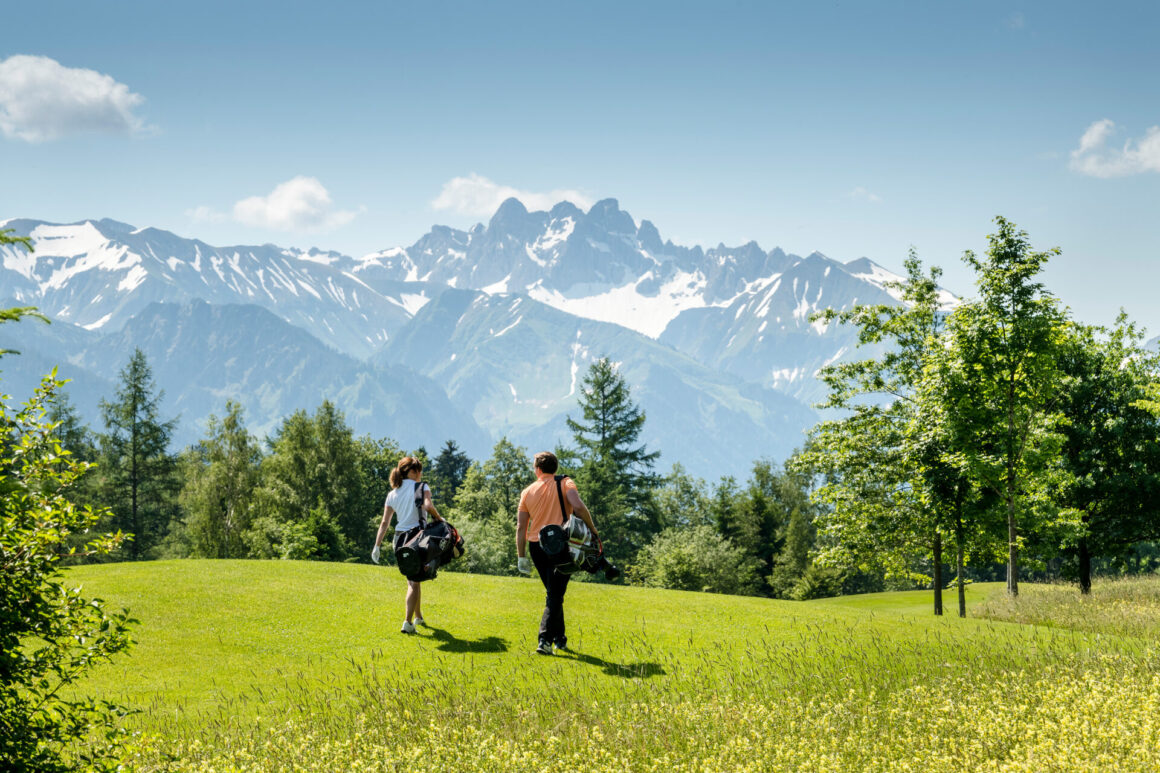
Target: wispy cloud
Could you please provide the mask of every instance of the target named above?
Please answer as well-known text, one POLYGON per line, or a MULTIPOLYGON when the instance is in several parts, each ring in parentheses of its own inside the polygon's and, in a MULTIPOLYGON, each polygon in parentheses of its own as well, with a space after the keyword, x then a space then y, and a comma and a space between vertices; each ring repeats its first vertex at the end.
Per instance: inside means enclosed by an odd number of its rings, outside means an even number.
POLYGON ((1110 146, 1109 141, 1116 129, 1115 123, 1109 119, 1102 119, 1091 124, 1080 139, 1079 146, 1071 152, 1070 168, 1074 171, 1091 176, 1105 178, 1126 176, 1150 172, 1160 172, 1160 126, 1150 127, 1142 138, 1135 140, 1127 139, 1121 147, 1110 146))
POLYGON ((1015 12, 1006 19, 1005 23, 1008 28, 1012 30, 1021 30, 1025 28, 1026 24, 1026 20, 1024 14, 1021 12, 1015 12))
POLYGON ((546 210, 562 201, 568 201, 583 209, 589 209, 594 203, 591 198, 575 190, 560 189, 541 193, 522 190, 497 184, 475 173, 465 177, 456 177, 444 184, 440 193, 432 202, 432 207, 437 210, 449 210, 462 214, 477 217, 490 217, 507 198, 518 198, 529 210, 546 210))
POLYGON ((210 207, 202 205, 191 209, 186 210, 185 214, 191 220, 196 223, 221 222, 229 219, 229 215, 214 210, 210 207))
POLYGON ((130 91, 129 87, 104 74, 89 69, 69 68, 50 58, 42 56, 14 55, 0 61, 0 131, 7 137, 35 143, 50 141, 77 134, 94 133, 133 135, 146 131, 145 122, 133 112, 144 102, 144 97, 130 91))
POLYGON ((366 207, 361 207, 357 210, 336 210, 328 192, 318 179, 312 177, 298 176, 276 186, 269 195, 249 197, 239 201, 233 207, 233 219, 247 225, 286 231, 320 231, 333 229, 347 224, 364 211, 366 207))
POLYGON ((882 198, 862 186, 858 186, 844 195, 844 198, 872 203, 882 203, 882 198))

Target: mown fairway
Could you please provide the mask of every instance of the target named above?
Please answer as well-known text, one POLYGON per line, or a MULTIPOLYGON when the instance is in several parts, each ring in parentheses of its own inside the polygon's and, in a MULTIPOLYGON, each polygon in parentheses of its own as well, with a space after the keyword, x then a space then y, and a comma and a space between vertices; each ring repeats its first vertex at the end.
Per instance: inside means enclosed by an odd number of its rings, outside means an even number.
MULTIPOLYGON (((140 708, 133 725, 143 731, 135 764, 148 769, 261 770, 749 770, 834 769, 1155 770, 1160 762, 1160 660, 1151 649, 1155 629, 1127 634, 929 616, 929 593, 884 594, 801 603, 573 583, 566 606, 572 653, 541 657, 532 654, 543 594, 538 581, 445 573, 425 587, 424 610, 430 627, 411 637, 401 635, 403 579, 393 568, 304 562, 180 561, 83 567, 69 572, 91 594, 128 607, 141 621, 133 654, 96 672, 86 691, 140 708)), ((999 587, 972 588, 972 604, 999 587)))

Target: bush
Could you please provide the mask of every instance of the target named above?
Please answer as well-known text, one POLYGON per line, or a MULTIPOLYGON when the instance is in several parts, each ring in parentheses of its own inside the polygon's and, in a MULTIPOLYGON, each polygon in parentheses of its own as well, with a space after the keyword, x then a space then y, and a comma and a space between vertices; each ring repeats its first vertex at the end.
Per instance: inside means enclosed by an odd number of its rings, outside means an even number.
POLYGON ((628 573, 631 582, 649 587, 748 595, 756 594, 760 586, 759 561, 735 546, 730 539, 721 536, 712 526, 702 525, 694 527, 674 527, 663 532, 643 548, 628 573))
POLYGON ((45 411, 62 383, 52 375, 44 380, 33 398, 14 414, 5 398, 0 399, 0 769, 10 771, 100 770, 119 756, 125 735, 118 725, 127 710, 107 701, 71 696, 70 687, 91 668, 128 648, 130 619, 125 611, 109 613, 99 599, 84 599, 79 588, 67 588, 60 567, 63 558, 105 555, 122 543, 122 533, 95 535, 90 531, 106 513, 78 507, 68 499, 72 489, 89 465, 74 460, 54 436, 55 425, 45 420, 45 411), (83 535, 78 547, 73 535, 83 535))

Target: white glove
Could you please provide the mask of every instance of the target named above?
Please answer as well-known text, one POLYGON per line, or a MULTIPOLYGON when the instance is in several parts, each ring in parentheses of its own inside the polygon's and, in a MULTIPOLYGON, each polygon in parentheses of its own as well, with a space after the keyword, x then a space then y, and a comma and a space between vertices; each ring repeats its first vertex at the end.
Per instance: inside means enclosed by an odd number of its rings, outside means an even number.
POLYGON ((380 546, 376 545, 373 549, 371 553, 371 560, 376 564, 380 564, 380 546))
POLYGON ((527 575, 531 575, 531 563, 529 558, 525 556, 517 558, 517 568, 518 572, 527 575))

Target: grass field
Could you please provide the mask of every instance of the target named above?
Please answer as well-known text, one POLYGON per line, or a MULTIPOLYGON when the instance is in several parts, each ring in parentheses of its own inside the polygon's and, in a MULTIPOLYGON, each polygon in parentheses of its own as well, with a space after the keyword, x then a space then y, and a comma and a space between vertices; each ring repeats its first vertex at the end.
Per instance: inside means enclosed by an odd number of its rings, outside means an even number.
MULTIPOLYGON (((71 570, 70 578, 141 620, 132 654, 94 674, 85 690, 142 709, 132 722, 142 732, 133 763, 146 770, 433 770, 608 771, 631 770, 1156 770, 1160 766, 1160 659, 1152 649, 1156 627, 1079 629, 1049 619, 1050 604, 1037 602, 1037 623, 931 617, 929 593, 890 593, 801 603, 574 583, 565 602, 572 653, 541 657, 532 654, 543 593, 538 581, 445 573, 425 586, 424 611, 430 626, 415 637, 401 635, 403 580, 393 568, 300 562, 182 561, 83 567, 71 570)), ((993 596, 1002 586, 972 586, 969 603, 999 617, 993 596)), ((1142 590, 1117 596, 1120 605, 1151 597, 1142 590)))

